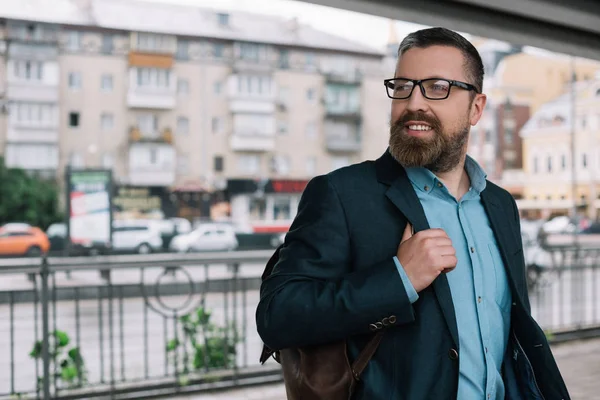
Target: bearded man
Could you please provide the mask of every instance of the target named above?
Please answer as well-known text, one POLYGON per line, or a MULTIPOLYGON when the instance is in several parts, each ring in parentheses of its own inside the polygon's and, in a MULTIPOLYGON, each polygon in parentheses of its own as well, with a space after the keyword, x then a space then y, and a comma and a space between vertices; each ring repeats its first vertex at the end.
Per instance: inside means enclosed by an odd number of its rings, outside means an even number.
POLYGON ((347 340, 349 360, 354 359, 376 331, 385 331, 379 347, 362 376, 353 399, 461 400, 508 399, 570 399, 544 334, 531 315, 517 205, 510 194, 487 180, 485 172, 466 152, 470 127, 476 125, 485 109, 486 97, 482 92, 484 70, 478 51, 463 36, 443 28, 430 28, 409 34, 400 45, 395 77, 384 81, 385 89, 392 102, 389 147, 379 159, 344 168, 311 180, 304 193, 296 216, 272 274, 263 282, 257 313, 257 330, 268 347, 275 350, 347 340))

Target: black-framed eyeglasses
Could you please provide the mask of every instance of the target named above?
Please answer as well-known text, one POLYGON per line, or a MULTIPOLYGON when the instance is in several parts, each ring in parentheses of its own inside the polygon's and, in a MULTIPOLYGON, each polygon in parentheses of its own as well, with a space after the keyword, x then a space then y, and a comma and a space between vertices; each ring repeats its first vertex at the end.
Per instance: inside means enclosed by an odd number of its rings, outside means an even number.
POLYGON ((441 100, 446 99, 450 96, 451 88, 454 86, 465 90, 479 92, 475 86, 467 83, 454 80, 450 80, 439 78, 431 78, 419 80, 400 78, 384 79, 384 84, 389 98, 394 99, 408 99, 412 94, 415 87, 419 85, 422 95, 426 98, 432 100, 441 100))

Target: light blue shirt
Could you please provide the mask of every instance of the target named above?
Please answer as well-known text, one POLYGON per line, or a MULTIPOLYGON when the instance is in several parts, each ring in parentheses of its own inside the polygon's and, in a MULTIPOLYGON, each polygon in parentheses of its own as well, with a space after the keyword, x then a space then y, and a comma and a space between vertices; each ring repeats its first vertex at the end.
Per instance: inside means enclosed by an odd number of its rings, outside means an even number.
MULTIPOLYGON (((468 156, 465 165, 472 186, 461 200, 457 201, 431 171, 424 168, 407 168, 407 173, 423 207, 430 227, 443 229, 451 239, 456 252, 458 263, 455 269, 447 274, 455 309, 459 338, 459 366, 458 399, 485 399, 504 400, 505 390, 500 371, 506 349, 510 324, 511 296, 502 259, 480 196, 486 185, 486 175, 477 163, 468 156)), ((399 261, 393 257, 411 302, 418 301, 418 296, 399 261)))

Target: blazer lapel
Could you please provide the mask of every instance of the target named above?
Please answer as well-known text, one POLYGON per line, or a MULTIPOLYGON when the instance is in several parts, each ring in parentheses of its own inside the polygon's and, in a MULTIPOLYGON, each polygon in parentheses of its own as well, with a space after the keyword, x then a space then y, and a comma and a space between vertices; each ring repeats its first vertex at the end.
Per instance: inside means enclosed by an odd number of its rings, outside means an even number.
MULTIPOLYGON (((387 150, 384 155, 376 161, 376 168, 379 181, 389 186, 386 196, 400 211, 412 225, 416 232, 429 229, 429 225, 422 206, 403 167, 395 161, 387 150)), ((449 284, 445 274, 440 274, 433 283, 433 288, 452 337, 458 350, 459 342, 457 325, 455 312, 449 284)))

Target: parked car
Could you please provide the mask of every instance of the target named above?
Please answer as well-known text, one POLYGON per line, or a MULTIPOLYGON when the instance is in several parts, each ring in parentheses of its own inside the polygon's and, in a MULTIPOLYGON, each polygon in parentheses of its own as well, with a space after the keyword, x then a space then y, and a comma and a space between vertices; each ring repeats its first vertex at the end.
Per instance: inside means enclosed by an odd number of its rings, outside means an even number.
POLYGON ((75 256, 92 256, 110 253, 111 247, 111 243, 98 242, 92 241, 80 243, 72 243, 70 247, 67 250, 67 225, 64 223, 56 223, 49 226, 46 233, 50 242, 50 254, 60 256, 60 255, 75 256))
POLYGON ((225 224, 201 224, 194 230, 189 233, 175 236, 171 242, 170 251, 181 252, 208 251, 231 251, 237 249, 238 243, 233 227, 225 224))
POLYGON ((133 220, 129 221, 113 221, 112 247, 113 251, 119 253, 130 253, 147 254, 161 251, 163 242, 161 235, 160 227, 156 224, 149 221, 140 221, 133 220))
POLYGON ((17 223, 11 223, 0 226, 0 256, 17 257, 39 257, 48 252, 50 248, 50 243, 47 236, 40 228, 31 226, 27 224, 17 223))

